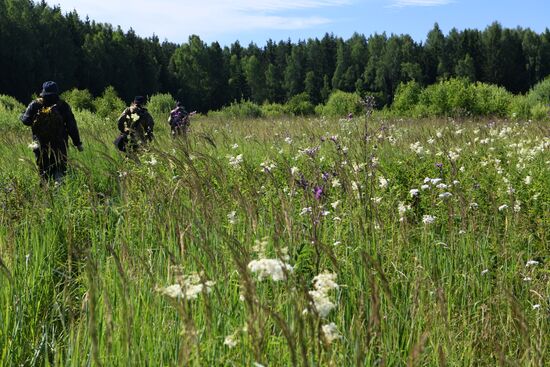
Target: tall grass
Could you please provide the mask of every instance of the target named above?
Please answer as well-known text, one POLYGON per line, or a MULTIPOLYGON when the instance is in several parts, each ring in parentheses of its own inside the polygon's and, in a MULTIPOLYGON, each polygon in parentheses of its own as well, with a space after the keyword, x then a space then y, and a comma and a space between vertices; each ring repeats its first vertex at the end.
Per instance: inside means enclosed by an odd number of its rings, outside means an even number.
POLYGON ((0 146, 0 365, 152 365, 388 365, 504 365, 543 366, 550 360, 549 331, 550 285, 548 267, 550 216, 549 126, 534 123, 423 121, 346 120, 298 119, 231 121, 195 119, 188 139, 171 140, 165 116, 157 116, 156 141, 137 160, 117 153, 111 142, 116 135, 116 124, 83 111, 77 115, 86 150, 82 153, 70 150, 70 172, 63 186, 40 186, 28 144, 31 134, 16 122, 16 112, 2 111, 0 146), (326 294, 335 307, 323 318, 312 294, 314 277, 326 271, 335 274, 339 287, 326 294), (282 268, 284 280, 261 279, 248 268, 252 260, 275 259, 293 268, 282 268), (177 283, 184 287, 191 273, 204 291, 195 297, 168 297, 166 287, 177 283), (332 340, 325 327, 333 322, 340 337, 332 340), (433 223, 423 223, 427 215, 435 217, 433 223), (425 183, 426 177, 442 181, 425 183))

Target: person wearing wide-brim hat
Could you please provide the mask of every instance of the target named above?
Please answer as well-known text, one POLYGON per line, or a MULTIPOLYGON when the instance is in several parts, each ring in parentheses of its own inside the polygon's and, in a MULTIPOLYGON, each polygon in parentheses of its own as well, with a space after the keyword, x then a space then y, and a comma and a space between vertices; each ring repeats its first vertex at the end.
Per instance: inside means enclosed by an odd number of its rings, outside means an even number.
POLYGON ((33 134, 33 142, 31 146, 35 155, 36 161, 39 171, 40 177, 44 180, 54 179, 59 184, 67 172, 67 155, 68 139, 70 138, 79 151, 83 150, 82 142, 74 115, 70 106, 59 97, 59 89, 57 84, 52 81, 47 81, 43 83, 40 97, 30 103, 20 119, 25 125, 30 126, 33 134))
POLYGON ((122 151, 135 151, 144 144, 153 140, 153 135, 154 121, 152 117, 145 106, 146 102, 146 98, 143 96, 136 96, 130 106, 124 110, 118 119, 118 128, 121 134, 115 139, 115 146, 122 151))

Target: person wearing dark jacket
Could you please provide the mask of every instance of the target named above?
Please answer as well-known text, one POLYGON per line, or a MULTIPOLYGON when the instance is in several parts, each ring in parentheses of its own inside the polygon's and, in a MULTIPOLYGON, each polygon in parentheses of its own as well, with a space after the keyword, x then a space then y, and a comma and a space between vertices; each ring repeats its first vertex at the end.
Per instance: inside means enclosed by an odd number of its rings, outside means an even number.
POLYGON ((144 143, 152 141, 154 136, 153 137, 154 120, 144 105, 146 101, 144 96, 136 96, 131 106, 125 109, 118 119, 118 128, 121 134, 114 142, 121 151, 134 150, 138 148, 144 143))
POLYGON ((68 138, 70 137, 73 143, 79 151, 83 150, 82 143, 76 121, 70 106, 64 101, 60 99, 58 85, 52 81, 48 81, 43 83, 40 97, 29 104, 26 110, 20 118, 24 125, 31 126, 33 137, 33 142, 32 146, 40 176, 44 180, 53 179, 59 184, 67 172, 67 160, 68 138))
POLYGON ((171 110, 169 115, 168 122, 170 124, 172 137, 179 135, 186 135, 189 128, 190 121, 189 114, 186 110, 182 103, 178 101, 175 108, 171 110))

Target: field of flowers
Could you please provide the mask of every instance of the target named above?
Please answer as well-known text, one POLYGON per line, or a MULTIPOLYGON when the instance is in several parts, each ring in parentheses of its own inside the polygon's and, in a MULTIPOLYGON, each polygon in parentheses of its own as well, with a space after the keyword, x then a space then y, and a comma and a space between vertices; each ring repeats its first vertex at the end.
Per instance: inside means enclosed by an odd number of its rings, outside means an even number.
POLYGON ((129 159, 117 152, 111 143, 116 135, 115 123, 83 112, 77 115, 86 151, 70 150, 70 173, 62 187, 40 186, 29 147, 30 131, 16 122, 17 112, 3 111, 0 120, 0 365, 127 366, 213 365, 240 366, 434 366, 544 366, 550 359, 550 126, 544 123, 491 121, 413 120, 386 121, 376 117, 329 120, 320 118, 232 121, 202 117, 194 119, 189 140, 171 140, 164 116, 157 116, 156 141, 139 159, 129 159))

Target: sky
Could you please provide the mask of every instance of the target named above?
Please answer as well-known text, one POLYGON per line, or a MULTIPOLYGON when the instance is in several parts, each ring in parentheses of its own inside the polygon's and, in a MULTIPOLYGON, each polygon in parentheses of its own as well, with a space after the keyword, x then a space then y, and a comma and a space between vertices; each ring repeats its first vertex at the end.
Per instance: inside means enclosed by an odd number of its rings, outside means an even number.
POLYGON ((523 27, 541 33, 549 26, 550 0, 309 0, 88 0, 47 0, 47 4, 60 6, 63 12, 76 10, 83 20, 87 15, 91 20, 123 27, 125 31, 131 28, 142 37, 157 35, 160 39, 182 44, 194 33, 207 43, 218 41, 223 47, 238 40, 243 46, 253 42, 262 47, 269 38, 277 42, 289 39, 294 42, 311 38, 322 38, 326 32, 347 39, 355 32, 368 36, 375 33, 400 34, 409 34, 418 42, 424 42, 427 34, 437 22, 446 35, 453 27, 458 29, 473 28, 482 30, 495 21, 508 28, 523 27))

